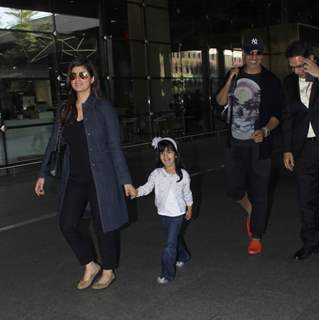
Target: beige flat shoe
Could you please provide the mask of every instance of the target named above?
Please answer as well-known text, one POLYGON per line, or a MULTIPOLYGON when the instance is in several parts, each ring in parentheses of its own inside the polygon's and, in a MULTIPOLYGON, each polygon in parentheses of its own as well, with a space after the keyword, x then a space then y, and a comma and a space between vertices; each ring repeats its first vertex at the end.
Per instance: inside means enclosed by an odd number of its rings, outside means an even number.
POLYGON ((77 286, 77 289, 82 290, 87 288, 90 287, 95 278, 100 271, 101 269, 101 267, 100 267, 92 274, 91 275, 89 279, 85 281, 84 280, 80 280, 77 286))
POLYGON ((99 282, 99 280, 94 283, 91 288, 97 290, 104 289, 108 287, 114 280, 115 279, 115 275, 113 272, 109 279, 105 282, 99 282))

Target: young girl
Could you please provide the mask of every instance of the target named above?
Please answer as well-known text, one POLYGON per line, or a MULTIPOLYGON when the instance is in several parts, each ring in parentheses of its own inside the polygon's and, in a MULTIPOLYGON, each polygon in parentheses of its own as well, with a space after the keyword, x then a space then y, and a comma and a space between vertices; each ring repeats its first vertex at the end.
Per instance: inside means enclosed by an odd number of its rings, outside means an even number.
POLYGON ((155 187, 155 204, 167 233, 167 241, 161 257, 161 273, 157 280, 158 284, 166 284, 175 279, 176 267, 182 267, 186 261, 190 260, 190 255, 185 246, 181 234, 181 229, 184 218, 190 221, 192 214, 192 206, 193 200, 190 188, 190 175, 181 167, 180 157, 176 142, 168 137, 163 138, 154 138, 152 144, 157 153, 157 161, 156 168, 149 176, 147 183, 137 189, 137 196, 139 197, 150 194, 155 187))

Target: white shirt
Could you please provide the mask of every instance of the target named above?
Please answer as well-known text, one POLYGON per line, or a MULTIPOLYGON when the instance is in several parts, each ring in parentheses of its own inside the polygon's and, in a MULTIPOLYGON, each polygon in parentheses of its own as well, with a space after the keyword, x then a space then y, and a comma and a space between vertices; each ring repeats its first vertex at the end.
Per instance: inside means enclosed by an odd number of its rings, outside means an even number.
POLYGON ((190 177, 186 170, 182 169, 183 177, 181 181, 177 182, 180 178, 177 174, 171 174, 167 172, 164 168, 157 168, 149 175, 147 183, 141 186, 137 189, 138 193, 138 197, 142 196, 147 195, 152 192, 153 189, 155 189, 155 204, 158 210, 158 214, 166 216, 173 217, 185 214, 186 206, 190 206, 193 204, 193 200, 192 193, 190 189, 190 177))
MULTIPOLYGON (((311 91, 312 87, 312 82, 307 82, 304 78, 300 78, 299 76, 299 83, 300 97, 303 104, 308 108, 309 108, 309 104, 311 91)), ((309 127, 308 129, 307 138, 311 138, 316 136, 310 121, 309 123, 309 127)))

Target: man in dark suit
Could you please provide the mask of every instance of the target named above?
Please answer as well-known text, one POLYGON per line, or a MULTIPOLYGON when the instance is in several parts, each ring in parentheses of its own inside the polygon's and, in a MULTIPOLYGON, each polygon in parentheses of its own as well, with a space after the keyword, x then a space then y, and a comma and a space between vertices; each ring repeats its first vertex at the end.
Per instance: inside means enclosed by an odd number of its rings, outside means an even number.
POLYGON ((301 260, 308 258, 314 253, 319 252, 319 94, 319 84, 318 80, 319 76, 319 68, 315 61, 312 48, 302 41, 298 40, 290 44, 287 49, 286 54, 292 73, 285 78, 284 83, 284 88, 286 96, 286 103, 283 115, 283 123, 282 127, 283 135, 283 146, 284 150, 283 159, 285 167, 289 170, 295 172, 297 180, 299 204, 301 215, 301 237, 303 244, 302 248, 295 252, 294 259, 301 260))

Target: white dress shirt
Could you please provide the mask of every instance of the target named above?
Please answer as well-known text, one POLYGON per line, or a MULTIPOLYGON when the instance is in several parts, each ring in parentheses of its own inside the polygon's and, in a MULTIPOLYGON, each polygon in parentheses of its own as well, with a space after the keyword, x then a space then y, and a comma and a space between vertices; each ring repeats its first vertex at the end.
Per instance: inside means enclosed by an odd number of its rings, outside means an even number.
MULTIPOLYGON (((311 91, 312 87, 312 82, 307 82, 304 78, 300 78, 299 76, 299 82, 300 98, 303 104, 308 108, 309 108, 309 104, 311 91)), ((310 121, 307 135, 307 138, 311 138, 316 136, 310 121)))
POLYGON ((192 193, 190 189, 190 177, 186 170, 182 169, 183 176, 182 180, 178 182, 180 178, 177 174, 171 174, 167 172, 164 168, 157 168, 149 175, 147 183, 141 186, 137 189, 138 193, 138 197, 142 196, 147 195, 152 192, 153 189, 155 189, 155 204, 159 213, 157 214, 166 216, 173 217, 185 214, 186 206, 190 206, 193 204, 193 200, 192 193))

